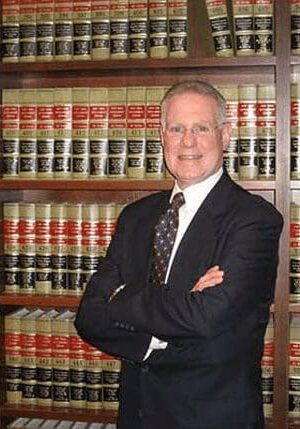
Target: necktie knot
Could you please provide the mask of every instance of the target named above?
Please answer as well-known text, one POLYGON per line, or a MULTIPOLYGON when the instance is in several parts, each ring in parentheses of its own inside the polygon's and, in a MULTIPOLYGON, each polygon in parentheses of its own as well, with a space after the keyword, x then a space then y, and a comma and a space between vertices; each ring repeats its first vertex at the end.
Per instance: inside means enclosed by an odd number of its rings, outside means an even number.
POLYGON ((174 195, 174 196, 171 203, 171 208, 173 208, 177 210, 183 205, 185 204, 185 200, 184 195, 182 192, 179 192, 174 195))

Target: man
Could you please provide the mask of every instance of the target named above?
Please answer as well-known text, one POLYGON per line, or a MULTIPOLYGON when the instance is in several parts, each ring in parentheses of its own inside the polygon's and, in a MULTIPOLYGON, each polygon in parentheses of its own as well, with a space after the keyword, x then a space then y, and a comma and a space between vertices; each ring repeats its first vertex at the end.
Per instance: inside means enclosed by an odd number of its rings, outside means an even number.
MULTIPOLYGON (((258 196, 252 195, 233 182, 222 168, 223 152, 230 140, 230 125, 226 123, 225 100, 214 88, 204 82, 185 82, 174 85, 162 101, 161 138, 167 167, 176 180, 172 192, 161 192, 142 199, 126 207, 120 217, 117 228, 106 257, 93 277, 84 295, 77 315, 76 326, 82 338, 106 352, 123 359, 118 429, 263 429, 263 420, 260 365, 265 330, 269 317, 269 307, 273 300, 278 258, 278 243, 282 225, 282 217, 272 205, 258 196), (158 281, 163 265, 157 257, 156 237, 161 225, 159 219, 176 193, 184 193, 179 210, 179 224, 175 242, 162 284, 158 281)), ((165 257, 164 250, 158 257, 165 257)))

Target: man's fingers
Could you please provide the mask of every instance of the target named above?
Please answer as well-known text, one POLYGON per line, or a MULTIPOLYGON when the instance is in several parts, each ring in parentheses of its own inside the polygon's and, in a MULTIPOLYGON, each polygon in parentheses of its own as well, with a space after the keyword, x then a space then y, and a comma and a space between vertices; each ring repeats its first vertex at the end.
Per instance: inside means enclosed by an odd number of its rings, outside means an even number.
POLYGON ((215 266, 211 268, 202 276, 200 278, 194 286, 191 291, 193 292, 197 291, 201 291, 209 287, 213 287, 221 283, 222 283, 224 275, 224 271, 220 270, 219 266, 215 266))

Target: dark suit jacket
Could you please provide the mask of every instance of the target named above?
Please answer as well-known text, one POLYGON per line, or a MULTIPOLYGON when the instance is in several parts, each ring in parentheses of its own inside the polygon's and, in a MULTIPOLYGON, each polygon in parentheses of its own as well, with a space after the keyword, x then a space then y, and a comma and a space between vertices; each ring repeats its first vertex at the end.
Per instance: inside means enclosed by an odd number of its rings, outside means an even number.
POLYGON ((258 196, 250 194, 232 181, 227 174, 223 174, 196 214, 182 240, 174 260, 167 285, 163 287, 149 283, 154 226, 160 214, 168 206, 169 192, 161 192, 142 199, 126 207, 120 217, 115 235, 105 258, 87 288, 77 314, 76 327, 82 338, 106 352, 123 359, 120 406, 118 429, 259 429, 263 427, 260 361, 262 356, 264 335, 269 316, 269 307, 273 300, 278 258, 278 243, 282 226, 282 217, 272 205, 258 196), (216 263, 226 272, 222 285, 194 293, 190 292, 197 279, 216 263), (167 349, 153 351, 149 358, 143 361, 152 335, 168 342, 167 349), (128 285, 110 302, 106 302, 114 288, 123 283, 128 285))

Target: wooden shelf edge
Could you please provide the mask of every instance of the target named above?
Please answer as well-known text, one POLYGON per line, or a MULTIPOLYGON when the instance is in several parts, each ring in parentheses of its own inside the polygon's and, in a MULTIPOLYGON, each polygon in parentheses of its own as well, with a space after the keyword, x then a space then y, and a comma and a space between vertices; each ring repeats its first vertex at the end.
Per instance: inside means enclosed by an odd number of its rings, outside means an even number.
POLYGON ((19 416, 31 418, 39 418, 52 419, 76 421, 98 422, 107 423, 115 423, 117 418, 117 412, 113 410, 90 410, 85 408, 83 409, 59 407, 35 406, 26 406, 18 404, 5 404, 0 407, 0 413, 1 417, 15 417, 19 416))
POLYGON ((26 305, 34 306, 38 306, 46 308, 51 308, 53 307, 58 308, 62 308, 66 307, 71 308, 76 308, 79 304, 81 296, 72 296, 36 295, 14 294, 10 294, 2 293, 0 296, 0 305, 21 305, 28 306, 26 305))

